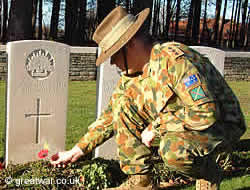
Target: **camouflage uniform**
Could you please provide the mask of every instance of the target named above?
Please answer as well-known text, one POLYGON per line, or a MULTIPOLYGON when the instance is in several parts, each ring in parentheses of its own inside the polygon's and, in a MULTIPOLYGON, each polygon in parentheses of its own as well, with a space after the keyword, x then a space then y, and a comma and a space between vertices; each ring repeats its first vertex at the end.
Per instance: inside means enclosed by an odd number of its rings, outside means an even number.
POLYGON ((171 42, 172 43, 156 44, 152 50, 150 60, 143 72, 143 74, 136 77, 128 77, 124 75, 121 77, 113 93, 107 109, 102 114, 89 128, 88 133, 79 141, 78 145, 86 154, 109 138, 114 134, 118 148, 118 154, 120 161, 121 169, 128 174, 132 174, 145 173, 149 171, 151 166, 150 161, 152 157, 154 147, 149 148, 144 145, 141 140, 141 133, 147 127, 155 132, 160 141, 158 151, 164 161, 169 167, 192 176, 199 170, 199 158, 205 158, 219 144, 227 145, 239 139, 244 132, 246 128, 243 115, 240 109, 239 102, 223 78, 211 63, 205 58, 197 52, 182 44, 171 42))

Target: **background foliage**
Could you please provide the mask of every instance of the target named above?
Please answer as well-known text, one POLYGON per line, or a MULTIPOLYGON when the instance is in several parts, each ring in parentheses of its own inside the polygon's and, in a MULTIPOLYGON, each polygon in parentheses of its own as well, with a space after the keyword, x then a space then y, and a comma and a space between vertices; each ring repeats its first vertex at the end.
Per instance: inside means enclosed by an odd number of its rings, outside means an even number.
POLYGON ((110 11, 119 5, 123 6, 130 13, 135 15, 145 8, 149 7, 152 10, 145 24, 145 31, 150 33, 154 39, 161 40, 173 40, 183 42, 187 44, 197 45, 199 44, 224 48, 235 48, 249 50, 250 38, 250 4, 248 0, 142 0, 73 0, 26 0, 24 4, 23 1, 11 0, 0 0, 0 40, 3 44, 9 41, 31 39, 42 39, 58 41, 75 46, 92 45, 96 45, 91 39, 94 32, 97 26, 110 11))

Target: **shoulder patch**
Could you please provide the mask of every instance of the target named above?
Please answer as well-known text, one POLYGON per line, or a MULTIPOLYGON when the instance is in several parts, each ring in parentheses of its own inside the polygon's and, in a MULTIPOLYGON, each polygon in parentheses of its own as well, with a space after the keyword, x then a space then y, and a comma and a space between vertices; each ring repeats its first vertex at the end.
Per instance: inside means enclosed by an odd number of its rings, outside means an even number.
POLYGON ((193 85, 197 84, 199 81, 198 82, 198 77, 196 75, 193 75, 189 76, 183 79, 183 82, 187 88, 188 88, 193 85))
POLYGON ((201 86, 197 86, 199 87, 196 87, 190 90, 189 93, 191 96, 193 100, 193 101, 197 101, 201 99, 206 98, 207 96, 204 91, 202 87, 201 86))

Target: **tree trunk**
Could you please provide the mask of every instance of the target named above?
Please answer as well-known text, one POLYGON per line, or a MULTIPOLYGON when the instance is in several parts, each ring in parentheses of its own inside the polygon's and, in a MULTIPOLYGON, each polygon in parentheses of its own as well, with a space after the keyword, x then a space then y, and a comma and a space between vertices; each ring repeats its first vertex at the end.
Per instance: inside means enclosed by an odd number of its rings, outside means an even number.
POLYGON ((32 39, 36 39, 36 26, 37 16, 37 12, 38 0, 33 0, 32 5, 33 6, 32 9, 32 39))
POLYGON ((241 4, 241 0, 239 0, 238 10, 237 21, 236 27, 235 38, 235 46, 238 47, 239 45, 238 41, 239 31, 239 26, 240 18, 241 4))
POLYGON ((248 14, 248 20, 247 18, 248 22, 248 28, 247 37, 247 41, 245 45, 245 46, 247 50, 247 46, 249 51, 250 49, 250 47, 248 45, 250 42, 250 14, 248 14))
POLYGON ((225 0, 223 14, 222 22, 221 25, 219 37, 219 43, 221 46, 221 40, 222 42, 222 47, 223 45, 224 35, 224 31, 225 19, 227 7, 227 0, 225 0))
MULTIPOLYGON (((150 8, 150 10, 153 6, 153 0, 142 0, 144 1, 138 0, 134 0, 133 3, 132 13, 135 15, 137 14, 146 8, 150 8)), ((152 11, 151 13, 152 9, 149 14, 147 19, 144 23, 143 26, 142 26, 145 31, 145 32, 149 32, 150 28, 151 21, 152 17, 152 11)))
POLYGON ((177 6, 176 15, 175 30, 175 35, 174 39, 176 40, 178 34, 179 28, 180 13, 181 7, 181 0, 177 0, 177 6))
POLYGON ((71 45, 80 46, 78 45, 83 45, 84 41, 86 37, 85 29, 86 11, 86 0, 76 0, 72 1, 70 0, 66 0, 65 27, 65 43, 71 45))
POLYGON ((32 39, 32 0, 26 0, 25 3, 22 1, 12 0, 11 2, 10 13, 10 17, 8 27, 8 41, 25 40, 32 39))
POLYGON ((201 7, 201 0, 197 0, 194 7, 193 16, 193 22, 192 33, 192 37, 193 43, 198 44, 199 42, 200 25, 200 21, 201 7))
POLYGON ((243 4, 243 8, 242 19, 242 24, 240 30, 240 42, 242 45, 243 47, 244 45, 245 40, 246 28, 246 23, 247 25, 246 21, 246 17, 248 5, 248 0, 245 0, 243 4))
POLYGON ((153 14, 152 31, 152 36, 159 37, 158 34, 159 36, 158 30, 159 32, 159 22, 160 6, 160 0, 154 0, 154 6, 153 6, 154 8, 152 14, 153 14))
POLYGON ((207 24, 207 6, 208 0, 205 0, 205 7, 203 20, 203 24, 201 36, 201 40, 204 41, 206 40, 205 36, 205 32, 207 32, 207 38, 209 35, 207 24))
POLYGON ((0 0, 0 36, 2 36, 2 0, 0 0))
POLYGON ((236 2, 235 16, 234 14, 233 26, 232 39, 231 40, 233 44, 232 45, 233 49, 235 46, 235 38, 236 28, 237 24, 235 23, 237 23, 236 18, 237 20, 238 7, 239 9, 238 4, 239 6, 238 1, 238 0, 236 2))
POLYGON ((165 17, 168 17, 166 16, 165 15, 165 10, 167 9, 165 5, 166 5, 166 0, 163 1, 162 9, 162 13, 163 17, 162 15, 162 21, 163 33, 166 34, 166 27, 165 29, 166 24, 165 17))
POLYGON ((172 0, 168 0, 167 3, 167 12, 166 21, 166 25, 165 25, 166 27, 165 32, 166 38, 168 41, 169 38, 169 34, 168 36, 170 25, 172 14, 171 15, 172 11, 171 8, 172 0))
POLYGON ((59 18, 60 6, 61 0, 53 0, 53 5, 51 18, 50 25, 50 33, 49 35, 51 39, 56 40, 57 38, 58 28, 59 18))
POLYGON ((43 0, 39 0, 39 20, 38 25, 39 23, 38 38, 40 40, 42 40, 43 34, 43 27, 42 29, 43 22, 42 24, 43 20, 43 13, 42 15, 43 7, 43 0))
POLYGON ((65 23, 65 43, 67 43, 69 45, 75 45, 76 41, 76 40, 75 36, 79 37, 78 34, 79 36, 78 30, 79 32, 78 14, 78 9, 79 5, 79 0, 73 0, 75 1, 70 0, 66 0, 66 4, 65 23))
POLYGON ((115 0, 97 0, 97 17, 98 23, 102 23, 101 22, 115 7, 115 0))
POLYGON ((73 21, 73 1, 71 0, 66 0, 65 3, 66 3, 65 12, 65 34, 64 38, 65 38, 64 40, 66 44, 70 45, 71 44, 72 32, 72 26, 76 27, 75 26, 75 23, 73 21))
POLYGON ((235 2, 236 0, 233 1, 233 6, 231 18, 230 28, 229 39, 229 47, 232 47, 232 42, 233 30, 234 24, 233 26, 234 22, 233 23, 234 14, 235 2))
POLYGON ((8 13, 8 0, 4 0, 2 1, 3 3, 3 17, 2 21, 3 19, 2 24, 2 34, 1 41, 4 43, 6 43, 7 39, 7 29, 8 13))
POLYGON ((215 44, 219 43, 217 42, 218 36, 219 25, 220 17, 221 8, 222 0, 217 0, 216 3, 216 13, 215 22, 213 27, 214 35, 213 33, 213 38, 214 44, 215 44))
POLYGON ((131 4, 130 0, 126 0, 126 8, 127 12, 130 12, 131 4))
POLYGON ((185 40, 188 44, 190 41, 192 31, 190 30, 192 30, 193 18, 193 11, 195 3, 195 0, 191 0, 190 9, 189 7, 188 22, 186 28, 185 36, 185 40))
MULTIPOLYGON (((86 21, 85 23, 86 17, 86 9, 87 1, 85 0, 80 0, 79 3, 79 9, 77 10, 81 10, 78 13, 78 19, 79 31, 79 35, 78 39, 77 39, 79 44, 77 45, 83 45, 86 38, 85 25, 86 21)), ((75 37, 77 37, 76 35, 75 37)))
POLYGON ((158 5, 158 0, 155 0, 154 3, 153 17, 152 30, 152 35, 155 35, 156 37, 157 33, 157 23, 158 21, 157 20, 159 12, 158 5))
POLYGON ((156 35, 158 35, 158 36, 162 35, 161 27, 160 20, 160 12, 161 14, 160 10, 161 4, 160 5, 160 0, 158 0, 158 4, 156 5, 158 5, 157 12, 157 20, 156 35))

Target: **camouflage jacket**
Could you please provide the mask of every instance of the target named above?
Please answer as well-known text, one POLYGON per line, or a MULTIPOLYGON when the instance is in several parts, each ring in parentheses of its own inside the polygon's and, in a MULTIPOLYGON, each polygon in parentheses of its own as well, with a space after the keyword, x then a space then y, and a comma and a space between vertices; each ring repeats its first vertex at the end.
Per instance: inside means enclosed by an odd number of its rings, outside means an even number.
POLYGON ((141 139, 141 133, 147 126, 155 132, 158 136, 162 136, 168 131, 203 130, 212 127, 217 127, 221 136, 230 140, 237 139, 242 135, 245 130, 245 125, 243 116, 238 101, 236 97, 221 75, 209 61, 197 52, 187 46, 179 43, 171 42, 172 43, 156 44, 152 49, 149 63, 145 67, 143 74, 137 77, 130 78, 123 75, 120 79, 113 93, 107 108, 97 120, 89 126, 88 132, 82 137, 77 145, 86 153, 90 152, 94 148, 115 134, 118 146, 124 142, 123 136, 119 130, 119 120, 128 121, 130 130, 138 139, 141 139))

